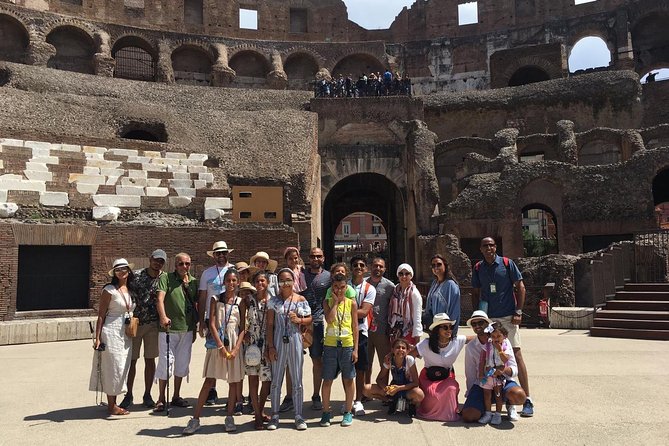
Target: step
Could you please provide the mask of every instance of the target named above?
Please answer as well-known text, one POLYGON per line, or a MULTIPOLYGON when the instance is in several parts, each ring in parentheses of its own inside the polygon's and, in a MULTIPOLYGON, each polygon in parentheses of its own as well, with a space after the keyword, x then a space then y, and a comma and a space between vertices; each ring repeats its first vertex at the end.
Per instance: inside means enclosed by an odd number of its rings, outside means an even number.
POLYGON ((650 291, 669 292, 669 283, 627 283, 624 287, 624 291, 650 291))
POLYGON ((630 310, 653 311, 669 311, 669 302, 664 302, 637 300, 610 300, 606 302, 605 309, 608 310, 630 310))
POLYGON ((597 337, 609 337, 622 338, 637 339, 660 340, 669 340, 669 330, 651 330, 629 329, 619 328, 597 327, 592 327, 590 330, 590 335, 597 337))
POLYGON ((616 291, 614 299, 619 300, 633 300, 656 301, 665 301, 669 302, 669 292, 645 291, 616 291))
POLYGON ((649 320, 627 319, 618 319, 596 318, 592 321, 595 327, 622 328, 645 330, 669 330, 669 320, 649 320))
POLYGON ((631 310, 618 310, 604 309, 595 313, 595 319, 599 318, 610 319, 625 319, 648 320, 669 320, 669 311, 653 311, 631 310))

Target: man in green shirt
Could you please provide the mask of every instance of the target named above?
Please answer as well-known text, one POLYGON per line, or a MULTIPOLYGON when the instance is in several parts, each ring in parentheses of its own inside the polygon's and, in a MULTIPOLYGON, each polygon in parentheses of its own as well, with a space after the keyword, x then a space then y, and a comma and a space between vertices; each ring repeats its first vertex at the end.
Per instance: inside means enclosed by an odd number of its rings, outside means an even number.
POLYGON ((198 284, 196 278, 190 274, 191 260, 189 255, 185 253, 180 253, 175 256, 175 271, 162 276, 158 284, 157 301, 157 308, 160 326, 159 341, 159 359, 156 371, 156 377, 159 381, 159 399, 154 411, 160 412, 165 410, 165 390, 167 381, 174 373, 174 394, 171 404, 178 407, 188 407, 189 403, 179 395, 183 377, 188 376, 192 348, 198 317, 196 308, 198 284), (169 332, 169 354, 166 337, 169 332), (168 353, 170 366, 168 371, 168 353))

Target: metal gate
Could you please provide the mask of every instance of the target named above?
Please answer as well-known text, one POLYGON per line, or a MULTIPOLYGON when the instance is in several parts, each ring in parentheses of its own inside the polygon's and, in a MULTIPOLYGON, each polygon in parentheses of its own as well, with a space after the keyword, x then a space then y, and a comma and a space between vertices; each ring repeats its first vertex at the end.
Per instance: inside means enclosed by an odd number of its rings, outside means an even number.
POLYGON ((644 283, 660 283, 669 282, 669 230, 657 230, 634 233, 635 282, 644 283))

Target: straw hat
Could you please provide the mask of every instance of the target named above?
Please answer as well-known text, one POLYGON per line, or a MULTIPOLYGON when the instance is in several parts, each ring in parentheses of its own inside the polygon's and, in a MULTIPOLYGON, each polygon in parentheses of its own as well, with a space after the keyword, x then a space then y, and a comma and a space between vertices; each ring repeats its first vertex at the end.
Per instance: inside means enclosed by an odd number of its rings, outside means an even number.
POLYGON ((251 293, 255 293, 257 292, 256 288, 252 286, 249 282, 241 282, 240 286, 239 287, 239 291, 247 290, 253 292, 251 293))
POLYGON ((267 270, 271 272, 275 271, 278 265, 278 262, 274 260, 271 260, 269 256, 266 252, 261 251, 256 253, 253 257, 251 257, 249 264, 251 265, 255 265, 256 258, 257 259, 264 259, 268 261, 268 265, 267 270))
POLYGON ((134 266, 134 264, 130 263, 124 258, 118 258, 120 259, 116 259, 113 263, 112 270, 111 268, 108 272, 109 277, 114 277, 114 273, 115 269, 120 268, 129 268, 131 271, 134 266))
POLYGON ((224 252, 229 253, 233 251, 233 249, 228 249, 227 244, 225 241, 218 241, 214 243, 211 251, 207 251, 207 253, 210 257, 214 257, 214 253, 220 251, 224 252))
POLYGON ((243 262, 239 262, 235 263, 235 268, 238 272, 247 271, 251 274, 253 274, 258 271, 258 268, 254 266, 250 266, 245 262, 241 261, 243 262))
POLYGON ((451 320, 447 313, 438 313, 433 316, 433 321, 431 325, 429 326, 429 330, 431 331, 438 326, 447 324, 450 325, 454 325, 456 321, 455 320, 451 320))
POLYGON ((489 319, 487 313, 482 310, 477 310, 472 313, 472 314, 471 318, 467 320, 467 325, 471 326, 471 322, 475 320, 484 320, 491 324, 493 323, 493 321, 489 319))

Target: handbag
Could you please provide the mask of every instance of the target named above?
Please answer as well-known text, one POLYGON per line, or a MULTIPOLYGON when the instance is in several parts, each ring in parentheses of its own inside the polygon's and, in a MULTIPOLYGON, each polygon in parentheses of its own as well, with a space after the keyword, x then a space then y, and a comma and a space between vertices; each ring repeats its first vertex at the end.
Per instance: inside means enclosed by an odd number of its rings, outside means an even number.
POLYGON ((426 368, 426 372, 427 378, 431 381, 440 381, 446 379, 450 376, 451 370, 452 369, 439 366, 432 366, 426 368))
POLYGON ((129 318, 129 322, 126 326, 125 331, 126 336, 129 337, 133 338, 137 336, 137 333, 139 325, 139 318, 133 316, 129 318))
POLYGON ((303 348, 307 348, 313 345, 313 323, 311 323, 307 325, 301 325, 300 328, 301 333, 302 337, 303 348))
POLYGON ((260 365, 262 357, 261 349, 255 344, 251 344, 246 347, 245 354, 245 362, 247 366, 254 367, 260 365))

